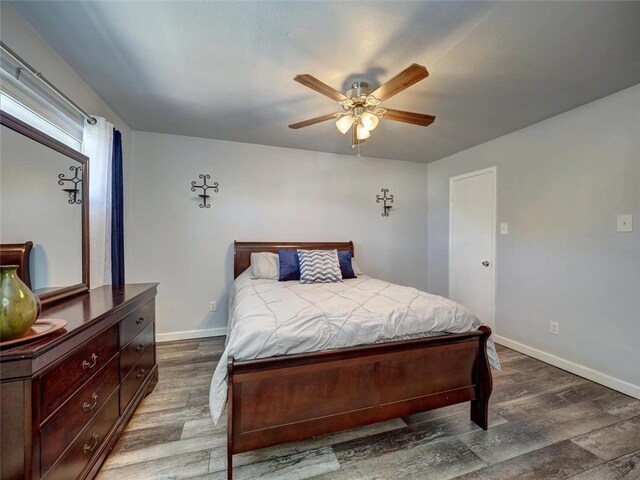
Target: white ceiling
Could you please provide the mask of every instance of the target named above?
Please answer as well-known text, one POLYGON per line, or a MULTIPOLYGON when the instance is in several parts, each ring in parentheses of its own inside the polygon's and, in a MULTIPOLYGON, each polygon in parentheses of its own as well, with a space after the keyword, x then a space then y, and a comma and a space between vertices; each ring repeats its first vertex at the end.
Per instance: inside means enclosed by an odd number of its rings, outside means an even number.
MULTIPOLYGON (((427 66, 430 77, 386 102, 385 106, 437 115, 434 125, 426 128, 383 120, 361 152, 368 156, 429 162, 508 133, 640 82, 640 2, 159 2, 59 2, 20 1, 11 4, 133 129, 338 153, 351 153, 349 137, 340 135, 331 121, 295 131, 286 125, 336 110, 334 102, 292 81, 297 73, 309 73, 339 90, 345 90, 354 79, 364 79, 377 86, 413 62, 427 66)), ((19 54, 21 45, 11 45, 19 54)))

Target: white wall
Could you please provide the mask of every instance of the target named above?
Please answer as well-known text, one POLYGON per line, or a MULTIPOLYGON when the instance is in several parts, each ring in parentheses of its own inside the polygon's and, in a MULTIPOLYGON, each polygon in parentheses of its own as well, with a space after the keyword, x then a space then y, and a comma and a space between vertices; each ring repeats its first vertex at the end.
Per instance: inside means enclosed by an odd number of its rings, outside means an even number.
POLYGON ((418 163, 375 159, 161 134, 133 132, 133 166, 128 179, 129 191, 126 207, 130 224, 126 232, 127 266, 127 282, 160 281, 157 305, 157 329, 160 334, 198 330, 200 334, 223 333, 227 322, 226 293, 232 281, 233 241, 354 241, 357 259, 367 273, 399 283, 424 289, 426 285, 426 166, 418 163), (200 173, 207 173, 220 183, 220 192, 212 194, 211 209, 200 209, 190 186, 200 173), (396 196, 394 207, 388 218, 381 217, 381 206, 374 201, 383 186, 396 196), (210 300, 218 301, 218 312, 209 313, 210 300))
POLYGON ((446 295, 448 287, 448 185, 450 177, 491 166, 497 165, 498 222, 509 222, 509 236, 497 235, 497 300, 496 333, 510 345, 611 385, 638 396, 640 392, 640 185, 640 84, 518 131, 428 165, 429 212, 428 217, 428 286, 430 292, 446 295), (617 214, 633 214, 636 224, 634 233, 616 233, 617 214), (556 336, 549 333, 549 321, 560 322, 560 334, 556 336), (596 372, 570 366, 568 361, 596 372))

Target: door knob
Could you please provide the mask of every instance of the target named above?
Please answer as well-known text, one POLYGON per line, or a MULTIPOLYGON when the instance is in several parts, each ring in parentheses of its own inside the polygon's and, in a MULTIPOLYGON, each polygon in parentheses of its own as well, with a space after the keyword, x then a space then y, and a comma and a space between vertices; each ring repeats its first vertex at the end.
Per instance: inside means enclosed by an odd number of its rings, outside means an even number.
POLYGON ((484 267, 488 267, 490 264, 490 262, 485 260, 485 261, 482 262, 482 264, 484 267))

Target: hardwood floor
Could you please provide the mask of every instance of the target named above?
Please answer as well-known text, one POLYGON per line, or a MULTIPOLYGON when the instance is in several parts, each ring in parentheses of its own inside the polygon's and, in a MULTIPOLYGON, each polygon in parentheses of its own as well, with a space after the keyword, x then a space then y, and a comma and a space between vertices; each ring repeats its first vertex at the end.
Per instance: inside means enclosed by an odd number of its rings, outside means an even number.
MULTIPOLYGON (((494 388, 490 408, 490 429, 485 432, 470 421, 468 404, 462 404, 297 443, 287 444, 234 456, 235 479, 271 478, 278 479, 406 479, 441 480, 560 479, 571 478, 585 480, 640 479, 640 401, 614 391, 498 345, 503 368, 501 372, 494 371, 494 388)), ((144 400, 99 474, 98 479, 226 479, 226 421, 214 427, 208 408, 210 378, 224 346, 224 336, 205 339, 158 344, 159 384, 153 393, 144 400)))

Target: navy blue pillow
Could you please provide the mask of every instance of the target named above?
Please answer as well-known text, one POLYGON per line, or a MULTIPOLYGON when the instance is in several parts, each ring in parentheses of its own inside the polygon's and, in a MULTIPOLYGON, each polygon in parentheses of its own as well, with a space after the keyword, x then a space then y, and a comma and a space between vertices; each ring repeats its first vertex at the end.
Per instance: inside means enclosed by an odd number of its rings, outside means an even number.
POLYGON ((300 265, 297 250, 293 249, 278 249, 279 263, 279 281, 300 280, 300 265))
POLYGON ((340 269, 342 274, 342 278, 345 279, 357 278, 354 272, 352 265, 352 255, 351 251, 340 251, 339 249, 338 254, 340 269))

